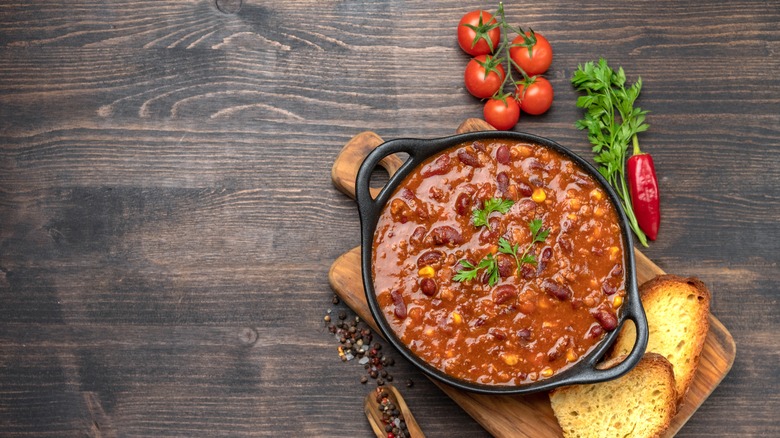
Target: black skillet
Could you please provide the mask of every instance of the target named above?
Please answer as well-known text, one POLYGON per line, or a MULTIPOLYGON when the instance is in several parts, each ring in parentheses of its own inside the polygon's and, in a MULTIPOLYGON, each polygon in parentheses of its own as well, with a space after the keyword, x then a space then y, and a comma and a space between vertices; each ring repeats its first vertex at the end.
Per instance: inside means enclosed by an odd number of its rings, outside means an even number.
POLYGON ((404 356, 429 376, 460 389, 487 394, 524 394, 547 390, 566 385, 600 382, 617 378, 628 372, 639 362, 646 348, 648 336, 647 320, 642 307, 637 286, 633 245, 629 224, 616 194, 606 181, 591 164, 557 143, 548 139, 529 134, 505 131, 486 131, 469 133, 429 140, 419 139, 398 139, 385 142, 370 153, 363 162, 356 177, 356 197, 361 223, 361 265, 364 288, 372 315, 385 338, 404 356), (577 163, 601 185, 618 212, 624 248, 624 255, 626 299, 618 312, 618 328, 610 332, 586 355, 573 366, 549 378, 526 384, 514 386, 480 384, 453 377, 432 366, 413 353, 396 335, 388 323, 377 301, 373 283, 372 256, 374 233, 381 213, 388 200, 407 175, 426 159, 433 155, 462 143, 496 138, 517 140, 537 144, 557 151, 577 163), (637 329, 636 341, 633 349, 623 362, 611 368, 605 369, 597 368, 597 364, 615 340, 620 329, 627 319, 633 321, 637 329), (382 189, 375 199, 370 195, 370 181, 372 173, 383 158, 396 153, 406 153, 409 157, 382 189))

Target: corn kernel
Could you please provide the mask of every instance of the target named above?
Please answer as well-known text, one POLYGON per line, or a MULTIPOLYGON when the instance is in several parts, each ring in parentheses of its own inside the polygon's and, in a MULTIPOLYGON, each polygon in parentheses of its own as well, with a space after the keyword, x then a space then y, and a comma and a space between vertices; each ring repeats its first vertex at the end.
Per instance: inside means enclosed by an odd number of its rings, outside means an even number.
POLYGON ((602 199, 603 197, 603 195, 601 191, 597 189, 593 189, 590 193, 590 197, 591 197, 598 201, 602 199))
POLYGON ((454 352, 451 350, 447 350, 446 352, 446 356, 447 358, 451 358, 454 357, 454 352))
POLYGON ((544 202, 546 199, 546 195, 545 191, 541 188, 535 188, 531 196, 534 202, 540 203, 544 202))
POLYGON ((435 271, 433 267, 429 266, 424 266, 423 268, 419 269, 418 274, 419 276, 427 278, 433 278, 435 275, 435 271))
POLYGON ((519 360, 518 356, 514 354, 505 354, 504 356, 503 354, 503 359, 506 364, 510 366, 513 366, 517 364, 519 360))
POLYGON ((574 199, 569 199, 569 204, 574 210, 578 210, 579 209, 581 205, 581 201, 577 198, 572 198, 574 199))
POLYGON ((577 215, 573 213, 569 213, 567 216, 568 219, 571 220, 575 220, 577 217, 577 215))
POLYGON ((455 312, 452 312, 452 319, 455 324, 459 324, 462 323, 462 317, 459 313, 455 312))
POLYGON ((544 377, 551 377, 554 373, 553 369, 552 369, 548 367, 546 368, 544 368, 540 373, 541 376, 544 377))
POLYGON ((424 331, 424 332, 426 336, 430 336, 429 337, 434 335, 434 330, 431 328, 429 328, 424 331))
POLYGON ((575 351, 571 348, 570 347, 567 351, 566 355, 566 359, 568 363, 574 362, 577 360, 578 356, 575 351))
POLYGON ((612 305, 614 309, 617 309, 622 305, 623 301, 623 297, 618 295, 619 296, 615 296, 613 300, 612 305))
POLYGON ((614 261, 616 258, 619 251, 619 249, 617 246, 613 246, 609 248, 609 257, 611 261, 614 261))
POLYGON ((606 212, 606 210, 600 206, 597 206, 594 210, 593 212, 596 217, 603 217, 606 212))

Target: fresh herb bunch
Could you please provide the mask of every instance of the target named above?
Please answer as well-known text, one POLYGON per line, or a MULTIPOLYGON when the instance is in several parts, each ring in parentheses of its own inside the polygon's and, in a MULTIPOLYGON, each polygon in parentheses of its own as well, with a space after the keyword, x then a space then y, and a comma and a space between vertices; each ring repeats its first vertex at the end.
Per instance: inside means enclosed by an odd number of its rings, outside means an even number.
POLYGON ((639 95, 642 85, 640 76, 632 86, 626 87, 626 77, 622 67, 615 71, 609 67, 606 60, 602 58, 597 64, 591 61, 579 66, 572 78, 572 84, 578 90, 587 93, 577 99, 576 106, 586 110, 584 118, 576 122, 575 126, 579 129, 587 129, 589 142, 593 145, 594 161, 599 165, 598 170, 616 191, 621 200, 632 229, 643 246, 647 246, 647 238, 638 225, 631 201, 625 170, 629 142, 638 145, 637 134, 647 130, 649 126, 645 121, 646 112, 633 105, 639 95))

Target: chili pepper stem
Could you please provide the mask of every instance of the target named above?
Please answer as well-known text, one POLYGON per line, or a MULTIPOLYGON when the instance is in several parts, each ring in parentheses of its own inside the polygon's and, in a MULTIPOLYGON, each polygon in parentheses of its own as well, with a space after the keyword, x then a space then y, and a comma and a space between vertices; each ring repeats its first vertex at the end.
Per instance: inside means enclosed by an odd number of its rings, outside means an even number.
POLYGON ((639 143, 637 134, 632 135, 633 149, 633 155, 638 155, 642 153, 639 147, 639 143))

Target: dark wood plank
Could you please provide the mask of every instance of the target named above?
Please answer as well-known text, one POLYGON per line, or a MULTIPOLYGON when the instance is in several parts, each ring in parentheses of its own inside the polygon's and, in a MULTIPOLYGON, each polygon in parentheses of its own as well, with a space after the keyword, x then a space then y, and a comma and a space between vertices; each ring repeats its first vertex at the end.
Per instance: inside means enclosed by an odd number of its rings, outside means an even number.
MULTIPOLYGON (((246 0, 236 13, 222 13, 211 0, 153 1, 40 0, 0 3, 0 436, 241 436, 370 435, 361 407, 367 388, 359 384, 360 365, 338 361, 335 342, 320 322, 331 300, 326 271, 337 256, 360 243, 355 205, 330 184, 330 168, 342 145, 357 133, 372 129, 384 138, 448 136, 464 118, 481 116, 481 106, 462 87, 462 70, 467 60, 453 38, 455 23, 470 6, 454 1, 319 2, 311 1, 265 2, 246 0), (261 340, 247 348, 235 340, 245 326, 261 340)), ((507 16, 548 36, 556 52, 549 76, 557 97, 548 115, 523 118, 516 129, 547 136, 588 156, 587 139, 572 126, 580 115, 568 80, 577 64, 603 56, 645 82, 640 105, 651 112, 642 147, 653 154, 661 181, 663 220, 659 240, 642 251, 668 273, 700 276, 714 292, 712 311, 736 338, 738 355, 731 373, 684 427, 679 436, 780 436, 777 353, 779 260, 780 114, 780 7, 765 1, 708 2, 678 1, 574 4, 560 0, 531 5, 507 5, 507 16)), ((486 435, 479 425, 405 362, 397 360, 397 379, 414 378, 414 388, 400 386, 427 435, 486 435)))

